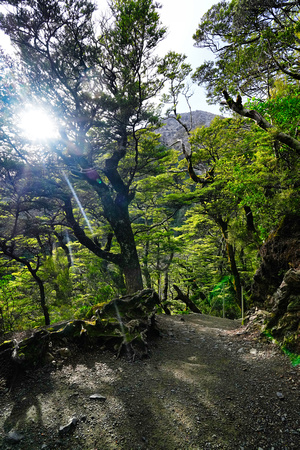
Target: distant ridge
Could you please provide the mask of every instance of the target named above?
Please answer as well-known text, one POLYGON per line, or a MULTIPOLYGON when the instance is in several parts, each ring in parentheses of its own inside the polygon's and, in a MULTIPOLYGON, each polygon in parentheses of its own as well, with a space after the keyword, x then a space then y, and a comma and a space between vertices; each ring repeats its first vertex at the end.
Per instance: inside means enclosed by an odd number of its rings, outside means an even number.
MULTIPOLYGON (((173 145, 178 139, 180 139, 187 143, 187 135, 183 127, 173 118, 166 118, 164 126, 156 131, 161 134, 161 142, 166 145, 169 146, 173 145)), ((204 126, 209 126, 211 122, 217 115, 212 113, 199 110, 197 110, 190 113, 182 113, 180 120, 193 130, 196 128, 204 126)), ((179 149, 180 146, 178 144, 173 147, 179 149)))

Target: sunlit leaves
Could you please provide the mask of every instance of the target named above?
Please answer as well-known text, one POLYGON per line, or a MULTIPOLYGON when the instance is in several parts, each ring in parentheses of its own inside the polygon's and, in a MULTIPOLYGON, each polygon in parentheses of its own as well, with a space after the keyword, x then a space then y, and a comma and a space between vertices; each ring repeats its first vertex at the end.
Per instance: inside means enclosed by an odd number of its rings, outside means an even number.
POLYGON ((299 20, 299 3, 291 0, 286 2, 279 3, 275 1, 265 2, 255 1, 234 0, 229 2, 222 1, 212 7, 202 18, 199 27, 194 35, 196 46, 207 47, 216 54, 216 59, 205 63, 197 70, 194 76, 197 81, 207 87, 209 97, 212 102, 220 101, 224 88, 230 93, 238 91, 247 96, 261 98, 265 98, 269 95, 277 73, 284 73, 294 79, 299 80, 299 43, 298 36, 299 20))
POLYGON ((300 95, 282 97, 281 96, 277 96, 263 102, 259 101, 255 101, 255 99, 248 103, 248 107, 256 110, 269 120, 273 122, 277 126, 281 129, 287 131, 293 135, 297 132, 297 128, 299 124, 300 114, 299 115, 300 107, 300 95))

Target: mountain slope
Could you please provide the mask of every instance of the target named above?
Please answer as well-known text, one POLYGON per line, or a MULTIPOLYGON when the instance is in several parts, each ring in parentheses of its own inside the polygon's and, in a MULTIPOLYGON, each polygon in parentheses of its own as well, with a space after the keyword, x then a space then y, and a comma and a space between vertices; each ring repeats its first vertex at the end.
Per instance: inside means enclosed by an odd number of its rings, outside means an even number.
MULTIPOLYGON (((181 124, 174 118, 167 118, 165 121, 165 125, 158 130, 161 135, 161 142, 168 146, 172 146, 178 140, 182 140, 187 144, 187 134, 185 130, 181 124)), ((181 114, 180 120, 185 124, 186 124, 189 129, 193 130, 196 128, 204 126, 209 126, 211 122, 217 115, 211 113, 199 110, 197 110, 190 113, 185 113, 181 114)), ((180 144, 177 143, 174 147, 175 148, 181 149, 180 144)))

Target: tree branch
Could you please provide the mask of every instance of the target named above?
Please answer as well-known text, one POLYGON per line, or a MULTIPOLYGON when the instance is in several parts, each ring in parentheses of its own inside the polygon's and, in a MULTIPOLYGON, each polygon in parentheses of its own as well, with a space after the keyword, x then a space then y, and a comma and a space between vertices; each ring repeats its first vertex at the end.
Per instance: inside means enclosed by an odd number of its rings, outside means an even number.
POLYGON ((84 231, 74 217, 71 199, 70 197, 64 199, 64 209, 66 216, 67 220, 75 235, 79 242, 99 257, 104 259, 107 261, 111 262, 120 266, 122 265, 122 258, 120 254, 115 254, 105 250, 102 250, 100 246, 99 246, 90 238, 86 235, 84 231))
POLYGON ((268 122, 261 114, 254 110, 249 110, 244 107, 241 98, 239 94, 235 102, 229 95, 225 89, 223 93, 227 104, 231 110, 244 117, 250 118, 256 122, 258 126, 266 131, 272 130, 275 139, 291 148, 300 154, 300 141, 299 141, 288 134, 283 132, 277 131, 275 127, 268 122))
POLYGON ((183 293, 179 287, 177 285, 173 284, 173 286, 177 293, 177 297, 174 299, 177 299, 183 301, 190 309, 192 311, 195 313, 201 314, 201 312, 192 300, 190 300, 189 296, 183 293))

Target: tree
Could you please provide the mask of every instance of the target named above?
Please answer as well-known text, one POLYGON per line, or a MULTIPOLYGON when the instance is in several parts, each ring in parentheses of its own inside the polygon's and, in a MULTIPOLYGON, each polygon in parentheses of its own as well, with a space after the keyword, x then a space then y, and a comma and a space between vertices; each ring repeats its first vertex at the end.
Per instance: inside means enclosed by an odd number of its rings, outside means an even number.
POLYGON ((240 98, 239 94, 235 102, 228 94, 227 91, 223 91, 224 96, 229 107, 231 109, 236 113, 243 117, 247 117, 252 119, 263 129, 272 133, 274 140, 279 142, 289 147, 294 150, 300 155, 300 141, 295 138, 289 134, 277 129, 256 110, 246 108, 243 106, 241 96, 240 98))
POLYGON ((272 221, 279 220, 282 211, 279 200, 282 193, 286 188, 281 179, 280 173, 281 169, 273 152, 271 141, 259 128, 250 126, 249 122, 235 119, 223 119, 218 117, 213 120, 210 126, 197 129, 192 132, 190 137, 191 151, 184 150, 188 165, 188 169, 192 182, 198 183, 199 189, 194 191, 193 203, 198 205, 190 210, 188 214, 207 215, 218 226, 223 236, 231 274, 233 275, 237 304, 240 305, 241 286, 242 282, 240 273, 244 265, 244 253, 248 247, 250 254, 254 249, 256 253, 259 245, 265 237, 261 230, 268 227, 272 226, 272 221))
MULTIPOLYGON (((47 254, 51 253, 53 242, 51 238, 51 228, 45 224, 45 217, 48 212, 49 215, 54 203, 52 201, 47 204, 40 198, 31 198, 28 193, 32 187, 32 180, 28 176, 26 183, 23 178, 25 167, 24 163, 19 163, 11 159, 0 156, 0 191, 1 195, 0 210, 1 218, 0 241, 0 254, 7 259, 15 261, 27 269, 37 285, 39 290, 40 298, 40 305, 43 311, 46 325, 49 325, 50 321, 44 286, 44 281, 40 274, 41 265, 47 254), (39 210, 40 217, 37 212, 39 210)), ((28 169, 26 174, 29 175, 28 169)))
POLYGON ((247 1, 241 0, 228 2, 224 0, 212 6, 202 18, 194 37, 196 47, 209 48, 216 56, 215 61, 208 61, 198 68, 193 77, 201 84, 205 84, 208 90, 208 98, 213 102, 222 100, 222 93, 225 88, 232 95, 238 92, 245 96, 263 99, 270 94, 270 90, 278 73, 283 73, 292 79, 299 80, 299 24, 298 17, 300 9, 299 2, 292 0, 281 1, 275 0, 264 1, 256 0, 247 1))
POLYGON ((178 152, 167 148, 159 142, 160 134, 148 132, 141 141, 139 180, 137 180, 136 195, 131 205, 131 209, 134 219, 134 232, 142 265, 142 271, 147 287, 155 287, 160 297, 164 297, 166 302, 166 294, 168 286, 168 272, 173 260, 173 255, 176 248, 174 244, 173 229, 180 207, 168 202, 168 194, 179 190, 184 174, 178 170, 178 152), (151 167, 148 168, 146 163, 151 161, 151 167), (142 171, 142 166, 147 167, 147 171, 142 171), (161 285, 164 280, 164 291, 161 285))
POLYGON ((189 99, 192 95, 188 81, 189 76, 192 71, 190 64, 186 63, 186 55, 180 54, 173 52, 169 52, 162 60, 158 67, 159 73, 163 74, 166 79, 169 90, 163 95, 162 99, 163 103, 169 106, 166 112, 167 117, 173 118, 179 122, 182 125, 186 132, 189 132, 192 127, 192 115, 190 115, 191 119, 189 126, 182 122, 178 109, 179 97, 182 95, 185 99, 191 113, 191 108, 189 103, 189 99))
MULTIPOLYGON (((285 82, 294 87, 293 91, 299 93, 299 23, 298 18, 300 9, 299 2, 270 0, 263 3, 257 0, 246 1, 240 0, 227 2, 223 1, 212 7, 203 17, 194 37, 197 46, 209 48, 216 56, 216 60, 207 62, 198 68, 194 75, 194 79, 207 86, 208 96, 212 102, 221 101, 223 96, 226 100, 225 104, 234 112, 241 116, 250 118, 271 135, 277 152, 281 148, 290 153, 294 151, 299 155, 300 149, 300 143, 296 136, 280 126, 278 121, 273 115, 265 118, 262 113, 264 108, 260 105, 270 101, 274 87, 279 82, 285 82), (243 104, 241 95, 257 99, 248 106, 243 104), (236 100, 232 99, 235 94, 236 100)), ((295 100, 288 96, 284 99, 272 99, 273 113, 277 106, 284 104, 287 109, 295 109, 295 100)))
MULTIPOLYGON (((51 151, 57 154, 53 164, 65 168, 54 176, 45 175, 45 181, 52 182, 51 196, 59 199, 67 221, 78 241, 99 257, 118 265, 124 274, 128 292, 135 292, 143 287, 141 271, 129 215, 129 206, 134 196, 134 184, 139 162, 139 143, 145 127, 158 121, 150 102, 162 87, 162 82, 157 75, 157 58, 152 54, 165 33, 165 28, 160 25, 157 7, 152 0, 113 0, 110 4, 110 17, 100 19, 99 37, 95 35, 92 19, 95 7, 89 0, 4 1, 9 6, 9 13, 0 15, 0 26, 9 36, 17 49, 27 85, 26 101, 39 105, 46 105, 58 122, 60 137, 51 143, 51 151), (105 218, 118 243, 119 251, 115 253, 104 248, 85 230, 81 220, 76 218, 72 196, 66 192, 65 182, 72 188, 69 178, 73 176, 72 182, 76 189, 85 185, 85 190, 97 206, 98 214, 105 218), (125 160, 133 155, 133 164, 129 167, 125 160)), ((46 195, 41 190, 34 195, 46 195)))

